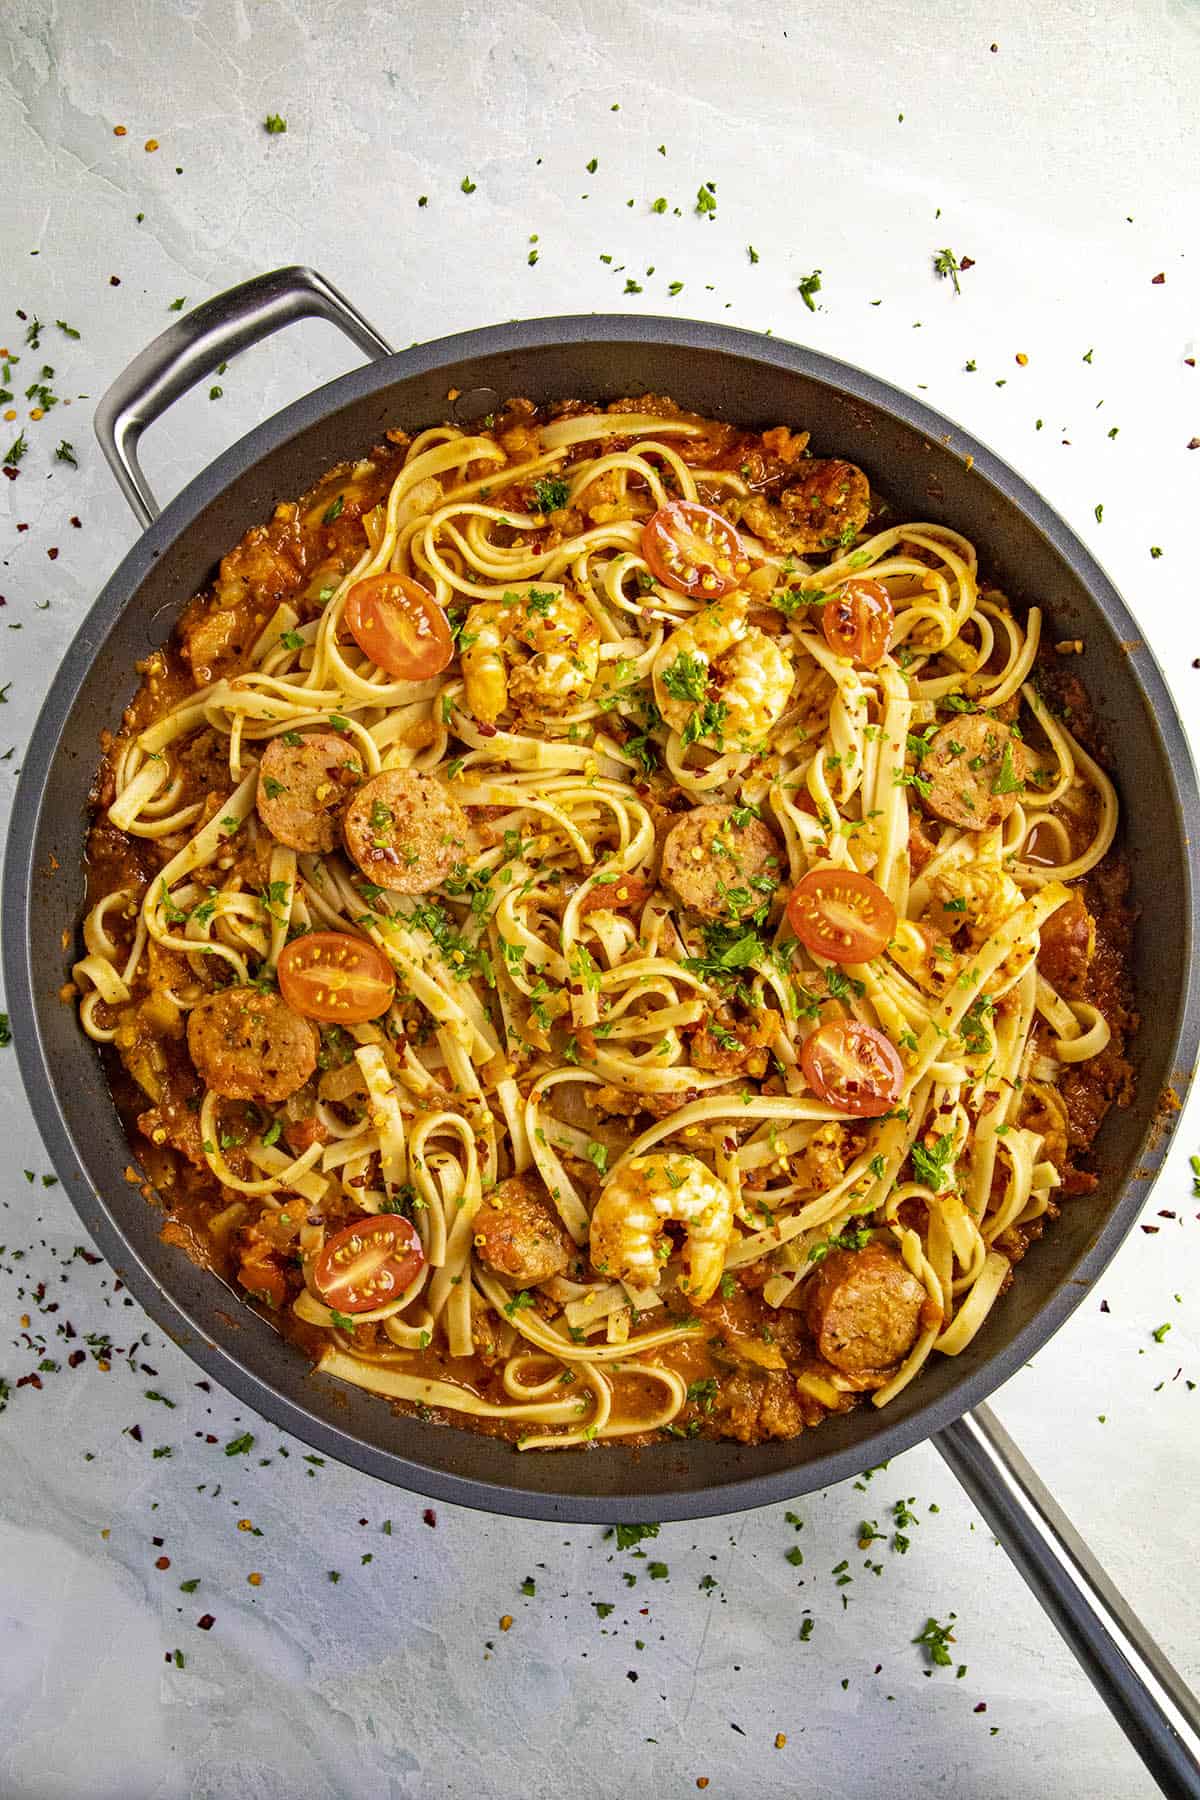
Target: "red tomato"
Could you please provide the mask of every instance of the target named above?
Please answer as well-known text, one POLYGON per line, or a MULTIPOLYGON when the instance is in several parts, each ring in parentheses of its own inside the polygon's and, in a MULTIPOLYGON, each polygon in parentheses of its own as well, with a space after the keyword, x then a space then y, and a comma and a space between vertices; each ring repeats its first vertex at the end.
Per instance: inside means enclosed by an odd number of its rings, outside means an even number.
POLYGON ((827 1022, 805 1040, 801 1054, 802 1071, 818 1098, 856 1117, 878 1117, 889 1111, 900 1097, 905 1072, 897 1049, 881 1031, 853 1019, 827 1022))
POLYGON ((867 667, 876 667, 887 651, 894 618, 894 610, 890 597, 882 584, 872 579, 851 578, 826 603, 822 611, 822 631, 831 650, 867 667))
POLYGON ((694 598, 715 600, 737 588, 753 567, 734 526, 719 513, 694 503, 673 502, 655 512, 643 528, 642 552, 656 578, 671 589, 694 598))
POLYGON ((342 1228, 326 1241, 313 1268, 313 1282, 324 1301, 333 1309, 344 1314, 357 1314, 383 1305, 402 1294, 424 1266, 425 1256, 418 1234, 412 1223, 403 1216, 388 1214, 364 1217, 342 1228))
POLYGON ((431 594, 417 583, 398 573, 385 573, 357 582, 350 590, 344 610, 344 622, 363 652, 383 670, 397 678, 415 681, 426 680, 442 672, 453 659, 453 641, 445 612, 431 594))
POLYGON ((342 1024, 359 1023, 381 1016, 392 1002, 395 983, 393 971, 383 954, 369 941, 338 931, 309 932, 288 944, 278 957, 277 974, 283 998, 294 1011, 312 1019, 342 1024))
POLYGON ((868 877, 852 869, 825 867, 808 872, 793 890, 787 905, 787 917, 796 936, 808 949, 837 963, 863 963, 880 953, 891 938, 897 923, 896 910, 881 887, 868 877))

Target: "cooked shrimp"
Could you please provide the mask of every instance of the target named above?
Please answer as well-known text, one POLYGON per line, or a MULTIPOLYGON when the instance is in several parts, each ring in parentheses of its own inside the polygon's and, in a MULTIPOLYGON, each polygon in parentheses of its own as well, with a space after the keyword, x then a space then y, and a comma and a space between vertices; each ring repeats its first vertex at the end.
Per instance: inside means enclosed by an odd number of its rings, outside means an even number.
POLYGON ((785 649, 775 640, 747 622, 747 602, 744 596, 732 595, 691 618, 668 637, 653 662, 652 675, 656 702, 666 722, 683 736, 685 743, 706 740, 720 750, 728 743, 744 749, 759 745, 784 711, 794 684, 794 671, 785 649))
POLYGON ((933 877, 930 884, 931 891, 951 915, 947 923, 951 930, 955 923, 967 925, 970 942, 975 946, 984 942, 1021 906, 1023 896, 1013 879, 997 867, 950 864, 933 877))
POLYGON ((509 707, 526 714, 561 713, 586 698, 598 674, 600 630, 579 600, 566 590, 529 586, 496 602, 481 602, 469 608, 462 636, 462 665, 467 703, 478 722, 490 725, 509 707))
POLYGON ((590 1253, 593 1267, 599 1272, 641 1288, 652 1287, 671 1249, 663 1228, 669 1220, 685 1227, 680 1290, 698 1304, 711 1298, 721 1278, 733 1227, 733 1200, 729 1190, 697 1157, 660 1152, 632 1158, 604 1187, 590 1221, 590 1253))

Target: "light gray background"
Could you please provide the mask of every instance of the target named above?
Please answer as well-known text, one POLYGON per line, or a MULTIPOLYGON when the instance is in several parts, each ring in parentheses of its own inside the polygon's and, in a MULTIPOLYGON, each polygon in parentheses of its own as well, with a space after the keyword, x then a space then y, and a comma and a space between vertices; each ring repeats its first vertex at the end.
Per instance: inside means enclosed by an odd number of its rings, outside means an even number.
MULTIPOLYGON (((17 393, 49 362, 66 403, 36 426, 17 482, 1 482, 0 751, 0 808, 6 805, 50 668, 134 532, 89 436, 93 401, 185 295, 188 305, 265 267, 307 259, 337 281, 397 344, 517 315, 623 308, 710 317, 801 339, 918 391, 1006 454, 1083 534, 1123 589, 1193 721, 1200 681, 1192 527, 1199 471, 1196 278, 1198 10, 1184 0, 847 6, 675 4, 401 6, 328 0, 8 0, 0 16, 0 343, 22 350, 18 307, 81 330, 76 343, 50 325, 17 393), (976 260, 957 297, 931 266, 945 245, 976 260), (805 310, 796 283, 821 268, 820 310, 805 310), (715 220, 694 213, 698 183, 717 186, 715 220), (79 472, 53 460, 61 436, 75 443, 79 472)), ((651 1548, 667 1579, 590 1530, 541 1527, 438 1508, 341 1470, 196 1385, 196 1372, 75 1248, 81 1236, 33 1132, 10 1051, 0 1051, 5 1153, 0 1169, 0 1371, 15 1387, 0 1424, 0 1793, 15 1800, 180 1800, 191 1797, 686 1795, 707 1775, 710 1796, 1140 1797, 1153 1791, 1124 1742, 933 1453, 918 1449, 871 1479, 801 1501, 799 1533, 780 1509, 664 1531, 651 1548), (911 1495, 919 1518, 908 1553, 855 1547, 858 1526, 911 1495), (913 1635, 954 1610, 964 1674, 927 1669, 913 1635), (65 1364, 87 1332, 109 1332, 119 1351, 110 1370, 65 1364), (44 1343, 60 1369, 17 1391, 44 1343), (223 1453, 243 1430, 256 1438, 248 1456, 223 1453)), ((1198 1237, 1186 1154, 1200 1139, 1193 1111, 1138 1230, 1095 1295, 996 1408, 1184 1671, 1200 1675, 1195 1599, 1198 1237)), ((164 497, 255 421, 347 364, 344 344, 309 324, 242 359, 149 435, 145 463, 164 497)))

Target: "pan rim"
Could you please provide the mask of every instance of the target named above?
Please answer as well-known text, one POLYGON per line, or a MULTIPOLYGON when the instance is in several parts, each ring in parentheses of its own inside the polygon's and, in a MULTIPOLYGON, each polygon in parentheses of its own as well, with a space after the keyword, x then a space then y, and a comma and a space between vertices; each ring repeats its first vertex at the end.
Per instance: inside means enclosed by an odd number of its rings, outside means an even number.
MULTIPOLYGON (((465 1476, 369 1443, 314 1415, 207 1336, 203 1326, 143 1263, 102 1194, 95 1187, 61 1110, 39 1027, 33 968, 31 885, 26 878, 37 841, 46 781, 94 657, 160 556, 247 470, 340 408, 397 383, 474 357, 581 343, 617 343, 712 352, 794 372, 864 402, 966 459, 1004 504, 1022 514, 1081 583, 1100 614, 1123 640, 1139 640, 1138 628, 1112 581, 1070 527, 1012 467, 957 423, 879 377, 799 344, 724 325, 651 316, 570 314, 480 328, 430 341, 346 373, 262 421, 194 477, 125 555, 79 626, 40 709, 24 760, 9 829, 2 910, 4 973, 18 1062, 34 1116, 56 1171, 82 1220, 126 1285, 154 1320, 207 1374, 274 1424, 342 1462, 426 1496, 501 1514, 576 1523, 705 1517, 786 1500, 860 1472, 866 1459, 886 1460, 930 1436, 993 1393, 1066 1322, 1133 1226, 1159 1169, 1169 1135, 1147 1127, 1108 1217, 1054 1295, 973 1373, 869 1440, 769 1473, 654 1494, 554 1494, 465 1476)), ((1173 777, 1170 795, 1177 833, 1184 841, 1200 832, 1200 796, 1186 734, 1156 658, 1140 641, 1127 658, 1173 777)), ((1193 1068, 1200 1039, 1200 986, 1192 963, 1200 929, 1200 890, 1185 856, 1184 984, 1168 1062, 1181 1072, 1193 1068)))

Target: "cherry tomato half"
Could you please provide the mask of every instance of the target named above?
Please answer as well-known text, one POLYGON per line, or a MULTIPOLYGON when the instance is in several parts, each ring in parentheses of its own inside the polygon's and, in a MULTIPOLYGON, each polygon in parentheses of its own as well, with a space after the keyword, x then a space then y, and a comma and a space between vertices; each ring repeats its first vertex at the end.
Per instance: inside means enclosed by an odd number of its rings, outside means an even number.
POLYGON ((809 871, 793 890, 787 904, 787 917, 796 936, 808 949, 837 963, 864 963, 881 952, 893 934, 897 921, 896 910, 881 887, 868 877, 852 869, 826 867, 809 871))
POLYGON ((356 1314, 379 1307, 402 1294, 419 1273, 426 1259, 417 1231, 409 1219, 392 1214, 364 1217, 342 1228, 326 1241, 313 1267, 313 1282, 324 1301, 333 1309, 344 1314, 356 1314))
POLYGON ((426 589, 399 573, 385 573, 358 582, 349 590, 343 620, 361 649, 378 666, 399 679, 421 681, 441 673, 453 659, 453 641, 444 610, 426 589))
POLYGON ((734 526, 716 511, 694 503, 673 502, 655 512, 643 528, 642 552, 656 578, 671 589, 693 598, 715 600, 737 588, 753 567, 734 526))
POLYGON ((894 610, 890 597, 882 584, 872 579, 851 578, 826 602, 822 612, 822 631, 831 650, 866 667, 876 667, 887 651, 894 618, 894 610))
POLYGON ((308 1018, 342 1024, 359 1023, 379 1017, 392 1002, 395 984, 393 970, 381 952, 369 941, 336 931, 318 931, 296 938, 284 948, 278 959, 277 974, 283 998, 294 1011, 308 1018))
POLYGON ((801 1050, 801 1066, 806 1079, 818 1098, 856 1117, 878 1117, 889 1111, 900 1097, 905 1072, 897 1049, 881 1031, 853 1019, 827 1022, 806 1039, 801 1050))

